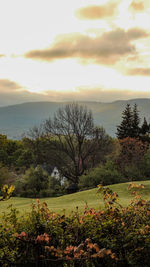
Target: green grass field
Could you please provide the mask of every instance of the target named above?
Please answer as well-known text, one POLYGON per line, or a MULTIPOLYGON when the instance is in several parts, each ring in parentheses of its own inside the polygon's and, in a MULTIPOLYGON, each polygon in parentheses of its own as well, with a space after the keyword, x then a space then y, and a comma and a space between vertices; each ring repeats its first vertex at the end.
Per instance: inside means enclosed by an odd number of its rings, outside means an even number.
MULTIPOLYGON (((98 189, 96 188, 94 189, 88 190, 68 195, 60 196, 62 197, 48 198, 40 199, 41 202, 45 201, 48 205, 48 208, 52 211, 56 212, 57 213, 62 213, 65 211, 66 215, 67 214, 74 210, 78 207, 79 211, 83 211, 84 209, 85 204, 87 203, 90 208, 103 208, 104 206, 102 196, 97 194, 98 189)), ((9 211, 8 207, 12 204, 20 213, 22 216, 25 212, 29 212, 31 209, 31 203, 35 203, 35 199, 34 199, 14 197, 6 201, 4 201, 0 202, 0 216, 2 216, 3 212, 7 212, 9 211)), ((121 205, 126 206, 130 201, 133 198, 130 193, 127 189, 129 183, 124 183, 122 184, 118 184, 109 186, 112 190, 118 193, 121 205)), ((139 184, 141 183, 144 184, 145 188, 141 190, 141 195, 142 195, 144 199, 146 199, 150 198, 150 181, 144 181, 140 182, 135 182, 139 184)))

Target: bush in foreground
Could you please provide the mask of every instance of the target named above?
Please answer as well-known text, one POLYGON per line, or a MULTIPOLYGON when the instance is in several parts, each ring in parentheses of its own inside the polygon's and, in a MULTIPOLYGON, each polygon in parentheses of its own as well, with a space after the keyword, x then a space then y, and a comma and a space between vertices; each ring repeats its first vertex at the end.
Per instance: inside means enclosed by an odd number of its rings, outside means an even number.
POLYGON ((129 187, 133 194, 134 198, 130 205, 125 208, 119 205, 117 194, 108 188, 100 186, 98 191, 104 195, 105 210, 97 210, 86 207, 83 214, 79 214, 78 209, 69 216, 61 215, 51 212, 48 208, 46 203, 41 204, 39 200, 32 207, 32 211, 22 218, 18 217, 16 209, 12 208, 9 214, 4 216, 2 224, 0 226, 0 260, 3 266, 37 266, 138 266, 149 266, 150 240, 150 202, 142 199, 137 191, 142 189, 144 185, 134 185, 132 182, 129 187))

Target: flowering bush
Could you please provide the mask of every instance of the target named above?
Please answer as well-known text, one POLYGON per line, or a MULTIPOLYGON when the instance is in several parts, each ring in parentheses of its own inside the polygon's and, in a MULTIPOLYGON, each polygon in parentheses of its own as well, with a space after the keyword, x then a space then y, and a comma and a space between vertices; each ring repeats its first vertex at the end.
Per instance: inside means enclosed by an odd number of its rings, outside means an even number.
POLYGON ((36 204, 32 205, 32 211, 24 217, 18 217, 16 210, 12 208, 9 214, 4 216, 3 222, 0 226, 0 260, 3 266, 11 266, 15 265, 26 266, 112 266, 149 266, 150 240, 150 201, 143 200, 139 194, 138 190, 142 190, 143 186, 131 183, 128 188, 134 197, 129 206, 125 208, 119 204, 118 195, 106 187, 99 186, 98 193, 103 194, 105 204, 105 208, 102 210, 91 209, 86 206, 84 212, 80 214, 77 208, 76 212, 72 213, 68 216, 57 214, 49 210, 46 203, 41 203, 38 199, 36 204))

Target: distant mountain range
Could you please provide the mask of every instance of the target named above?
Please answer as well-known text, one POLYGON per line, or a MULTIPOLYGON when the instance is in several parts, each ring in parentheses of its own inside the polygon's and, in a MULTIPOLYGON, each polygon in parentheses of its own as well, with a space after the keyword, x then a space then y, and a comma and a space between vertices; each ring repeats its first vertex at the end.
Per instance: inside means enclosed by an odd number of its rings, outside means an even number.
MULTIPOLYGON (((60 107, 66 104, 66 102, 29 102, 31 103, 26 103, 9 106, 4 107, 0 107, 0 133, 6 134, 9 138, 16 139, 20 139, 24 133, 35 125, 39 124, 45 119, 53 115, 56 110, 60 107)), ((127 103, 129 103, 133 106, 135 102, 138 106, 138 108, 141 119, 143 120, 143 116, 147 118, 148 122, 150 121, 150 99, 133 99, 129 100, 125 100, 115 101, 111 103, 93 102, 78 102, 82 105, 86 105, 88 109, 91 109, 93 113, 95 124, 99 126, 103 126, 108 134, 115 137, 116 127, 120 123, 121 119, 122 113, 127 103)))

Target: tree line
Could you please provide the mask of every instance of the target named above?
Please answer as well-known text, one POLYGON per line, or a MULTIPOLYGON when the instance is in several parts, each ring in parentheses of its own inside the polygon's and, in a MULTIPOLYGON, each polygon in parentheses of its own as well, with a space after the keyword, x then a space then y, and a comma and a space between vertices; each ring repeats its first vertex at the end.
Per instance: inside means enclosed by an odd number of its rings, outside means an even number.
POLYGON ((106 133, 104 128, 95 126, 92 112, 85 107, 76 103, 70 103, 58 109, 54 116, 45 120, 40 126, 36 126, 30 129, 26 137, 19 141, 10 140, 4 135, 0 135, 0 186, 6 183, 15 184, 15 190, 14 194, 21 196, 36 197, 55 196, 97 186, 100 182, 104 185, 134 180, 145 179, 149 179, 150 163, 150 152, 149 147, 150 139, 149 135, 150 127, 145 117, 142 125, 138 109, 136 104, 132 107, 128 103, 122 114, 122 119, 120 123, 117 127, 116 138, 112 138, 106 133), (57 167, 59 178, 51 175, 54 167, 57 167))
POLYGON ((150 123, 149 125, 145 117, 144 118, 142 125, 140 125, 141 121, 141 119, 139 115, 139 111, 138 110, 136 102, 133 107, 133 109, 130 104, 127 104, 122 114, 122 120, 120 124, 120 125, 117 126, 117 130, 116 135, 118 139, 123 139, 129 137, 134 138, 138 138, 141 140, 150 141, 149 137, 150 129, 150 123))

